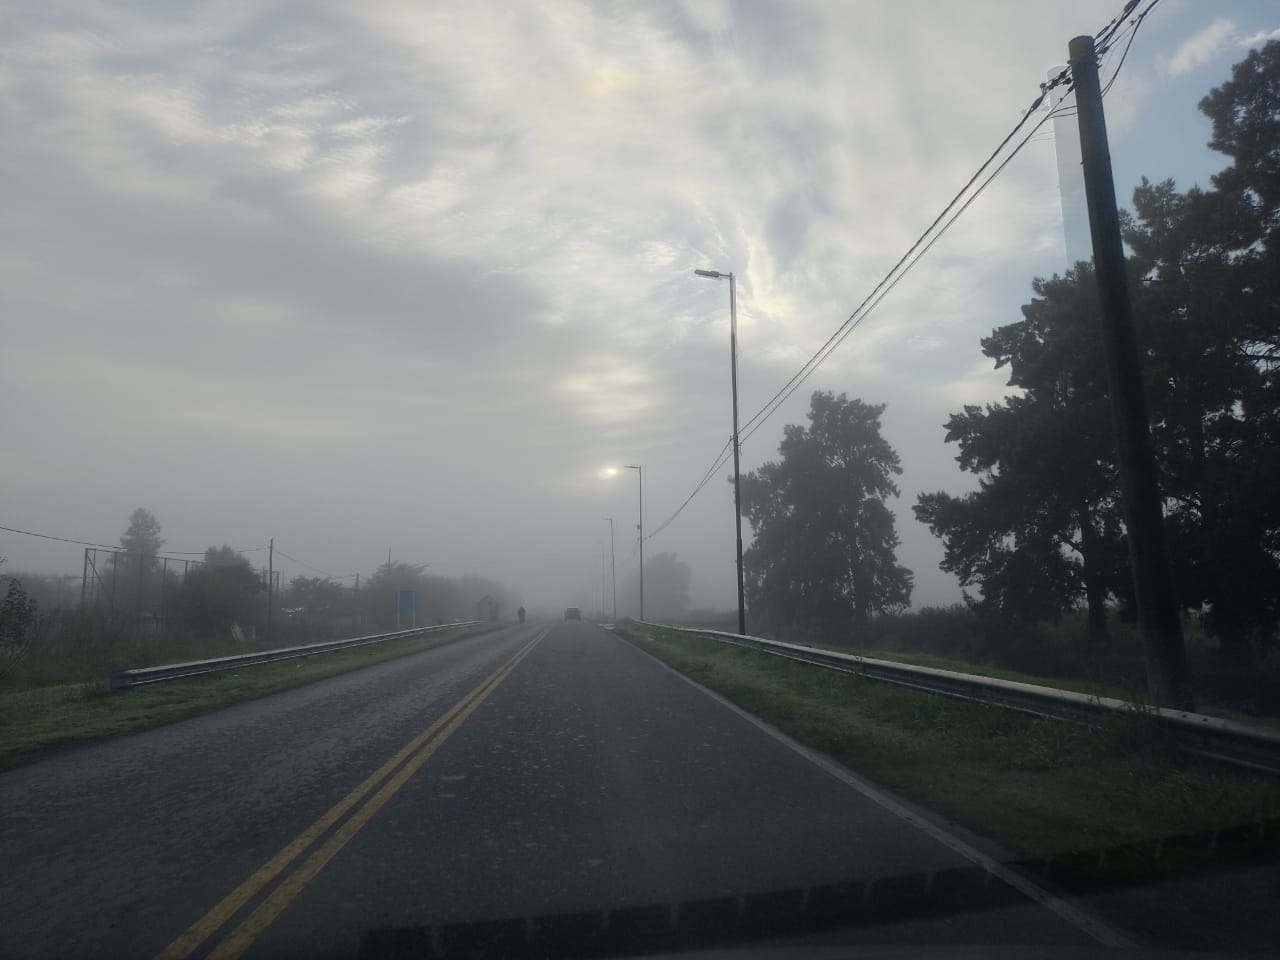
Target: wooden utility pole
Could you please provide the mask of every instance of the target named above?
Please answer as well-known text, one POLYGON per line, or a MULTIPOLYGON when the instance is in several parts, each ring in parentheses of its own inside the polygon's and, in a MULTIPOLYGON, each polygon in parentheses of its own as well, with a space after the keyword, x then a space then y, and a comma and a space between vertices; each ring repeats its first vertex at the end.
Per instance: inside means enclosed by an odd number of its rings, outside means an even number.
POLYGON ((274 538, 271 538, 269 542, 268 592, 267 603, 266 632, 268 640, 271 636, 273 612, 274 584, 274 570, 273 566, 274 548, 274 538))
POLYGON ((644 621, 644 539, 643 506, 644 501, 643 490, 643 465, 639 469, 638 499, 639 517, 638 529, 639 533, 639 557, 640 561, 639 578, 639 602, 640 620, 644 621))
POLYGON ((1159 478, 1153 449, 1116 200, 1094 39, 1088 35, 1070 40, 1069 54, 1076 97, 1084 176, 1102 324, 1102 340, 1113 421, 1139 628, 1143 644, 1150 692, 1157 706, 1191 710, 1193 705, 1180 620, 1166 545, 1159 478))

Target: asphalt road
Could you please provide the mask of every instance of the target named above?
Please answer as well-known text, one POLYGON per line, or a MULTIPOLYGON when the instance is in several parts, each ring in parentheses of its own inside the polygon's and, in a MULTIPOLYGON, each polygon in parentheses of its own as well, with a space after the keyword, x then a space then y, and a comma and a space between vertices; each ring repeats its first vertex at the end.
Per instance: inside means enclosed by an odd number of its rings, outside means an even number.
MULTIPOLYGON (((676 917, 667 904, 717 900, 752 914, 750 897, 769 891, 873 890, 862 881, 933 875, 972 885, 973 862, 624 642, 590 623, 514 626, 149 732, 56 754, 0 777, 0 957, 311 956, 353 957, 378 945, 441 944, 441 926, 515 917, 522 932, 534 928, 525 918, 568 913, 634 919, 651 903, 663 922, 676 917)), ((1098 945, 1081 927, 1018 894, 1008 903, 866 924, 844 937, 866 943, 1098 945)))

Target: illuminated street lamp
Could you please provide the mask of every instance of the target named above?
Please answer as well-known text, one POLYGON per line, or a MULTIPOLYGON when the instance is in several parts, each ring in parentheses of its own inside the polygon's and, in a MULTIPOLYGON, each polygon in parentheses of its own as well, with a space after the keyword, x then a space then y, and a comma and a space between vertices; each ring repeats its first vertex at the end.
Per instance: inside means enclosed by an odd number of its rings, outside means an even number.
POLYGON ((716 271, 698 269, 694 271, 695 275, 713 280, 728 279, 730 291, 731 386, 732 400, 734 479, 738 619, 739 634, 745 634, 746 630, 741 515, 740 478, 740 449, 737 374, 736 317, 736 282, 733 272, 727 274, 716 271))

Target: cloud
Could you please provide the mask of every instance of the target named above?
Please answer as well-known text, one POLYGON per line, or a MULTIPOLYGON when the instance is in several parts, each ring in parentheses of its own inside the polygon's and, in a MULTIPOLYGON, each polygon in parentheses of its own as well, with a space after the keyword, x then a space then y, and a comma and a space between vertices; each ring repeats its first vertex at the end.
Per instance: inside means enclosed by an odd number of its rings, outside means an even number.
POLYGON ((1183 76, 1212 61, 1235 45, 1237 29, 1235 22, 1227 18, 1220 17, 1184 40, 1170 55, 1157 57, 1158 67, 1165 76, 1177 77, 1183 76))
MULTIPOLYGON (((74 25, 50 8, 0 32, 0 115, 5 217, 0 222, 0 312, 10 318, 0 376, 5 404, 24 413, 5 458, 24 464, 0 479, 3 502, 56 530, 100 540, 139 501, 161 513, 175 544, 256 540, 263 530, 317 544, 307 558, 325 568, 352 569, 393 542, 430 544, 428 560, 479 569, 566 534, 616 492, 593 476, 598 463, 645 461, 655 517, 683 499, 727 434, 727 290, 689 275, 699 266, 738 274, 743 419, 762 405, 867 293, 1017 119, 1081 18, 1106 23, 1113 0, 1045 14, 1031 37, 1010 4, 905 17, 895 4, 738 5, 671 2, 636 5, 369 2, 298 7, 288 3, 88 4, 74 25)), ((769 456, 784 423, 801 419, 810 388, 843 390, 908 411, 892 439, 936 488, 956 475, 939 426, 962 399, 990 400, 1000 383, 974 372, 978 337, 1016 314, 1030 277, 1058 265, 1052 146, 1033 144, 751 444, 752 455, 769 456)), ((723 586, 733 574, 715 545, 727 490, 709 491, 663 536, 723 586)))
POLYGON ((1212 62, 1224 54, 1234 50, 1249 50, 1263 45, 1271 40, 1280 39, 1280 28, 1269 30, 1260 30, 1248 35, 1241 35, 1234 20, 1224 17, 1218 17, 1183 41, 1172 54, 1156 56, 1157 69, 1164 75, 1170 77, 1184 76, 1212 62))
POLYGON ((1235 45, 1241 49, 1250 49, 1264 45, 1270 41, 1280 39, 1280 28, 1269 30, 1260 30, 1248 36, 1238 38, 1235 45))

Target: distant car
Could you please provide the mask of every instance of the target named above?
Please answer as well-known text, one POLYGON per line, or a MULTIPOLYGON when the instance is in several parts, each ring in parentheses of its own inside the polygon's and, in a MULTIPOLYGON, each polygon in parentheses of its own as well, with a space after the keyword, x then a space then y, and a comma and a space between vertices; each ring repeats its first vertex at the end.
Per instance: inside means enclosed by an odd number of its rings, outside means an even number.
POLYGON ((577 607, 568 607, 565 612, 564 618, 566 621, 575 620, 581 621, 582 617, 581 610, 577 607))

